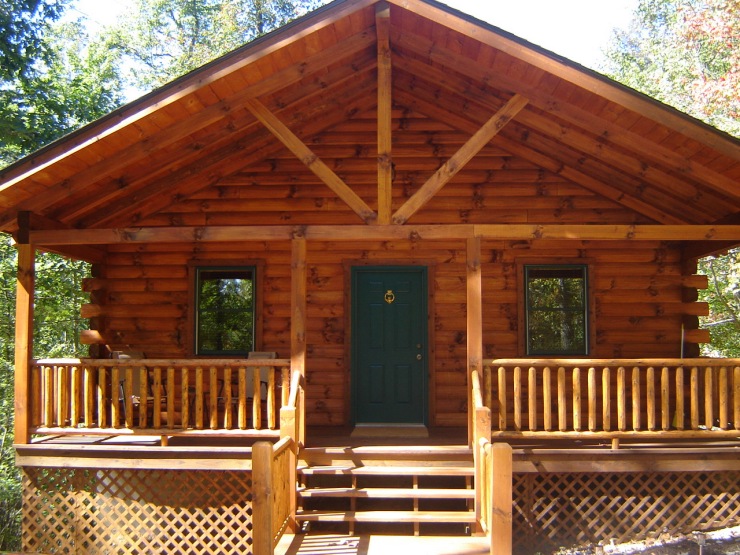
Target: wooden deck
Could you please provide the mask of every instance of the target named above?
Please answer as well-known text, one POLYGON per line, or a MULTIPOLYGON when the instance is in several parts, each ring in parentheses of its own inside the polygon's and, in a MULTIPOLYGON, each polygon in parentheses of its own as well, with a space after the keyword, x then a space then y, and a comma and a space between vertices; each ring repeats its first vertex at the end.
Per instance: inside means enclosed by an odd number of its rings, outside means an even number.
POLYGON ((410 536, 379 535, 305 534, 290 535, 285 534, 275 551, 275 555, 324 555, 328 553, 335 555, 386 555, 394 553, 401 553, 433 555, 473 555, 490 553, 490 546, 486 537, 465 537, 431 536, 416 537, 410 536))

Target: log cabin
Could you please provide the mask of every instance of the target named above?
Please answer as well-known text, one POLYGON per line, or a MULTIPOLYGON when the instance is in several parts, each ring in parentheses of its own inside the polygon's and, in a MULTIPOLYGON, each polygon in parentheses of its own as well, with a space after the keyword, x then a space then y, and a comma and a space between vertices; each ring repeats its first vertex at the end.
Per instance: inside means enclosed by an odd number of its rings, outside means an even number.
POLYGON ((708 278, 697 274, 697 259, 740 245, 740 141, 555 54, 432 0, 337 0, 121 108, 0 171, 0 230, 14 235, 19 254, 15 360, 15 443, 23 478, 23 550, 50 553, 269 553, 302 527, 361 533, 379 519, 394 534, 474 534, 496 553, 533 553, 563 546, 652 537, 658 532, 703 532, 740 524, 740 360, 700 358, 700 345, 711 341, 698 322, 709 310, 697 297, 708 278), (33 304, 36 252, 53 252, 92 263, 85 304, 87 359, 33 359, 33 304))

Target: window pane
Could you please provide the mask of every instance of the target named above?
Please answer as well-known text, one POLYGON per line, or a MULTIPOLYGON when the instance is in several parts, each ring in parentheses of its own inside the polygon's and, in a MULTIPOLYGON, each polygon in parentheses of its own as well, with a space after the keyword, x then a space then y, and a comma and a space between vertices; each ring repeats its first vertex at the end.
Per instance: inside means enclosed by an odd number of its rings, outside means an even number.
POLYGON ((586 268, 582 266, 557 266, 535 267, 527 266, 525 270, 526 288, 527 350, 528 354, 587 354, 586 281, 586 268))
POLYGON ((252 269, 199 269, 197 289, 198 296, 197 325, 196 333, 197 337, 196 346, 197 354, 243 354, 253 350, 254 306, 254 273, 252 269))

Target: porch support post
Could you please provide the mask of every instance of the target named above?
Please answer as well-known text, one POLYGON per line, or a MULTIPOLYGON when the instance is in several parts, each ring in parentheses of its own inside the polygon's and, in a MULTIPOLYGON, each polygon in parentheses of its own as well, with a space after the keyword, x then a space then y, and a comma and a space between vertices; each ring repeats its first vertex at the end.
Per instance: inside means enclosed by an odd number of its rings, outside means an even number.
MULTIPOLYGON (((291 285, 291 367, 292 371, 298 370, 305 378, 306 346, 306 283, 307 279, 306 264, 306 253, 307 249, 305 237, 296 233, 292 240, 291 285)), ((298 406, 300 414, 295 415, 298 419, 298 435, 296 439, 301 446, 305 443, 305 392, 301 387, 298 406)))
POLYGON ((472 387, 472 373, 475 369, 480 373, 482 369, 483 347, 482 320, 482 284, 481 261, 481 237, 472 237, 467 239, 467 361, 467 373, 468 439, 468 444, 474 447, 475 406, 473 406, 472 387))
POLYGON ((29 243, 17 244, 18 257, 17 272, 16 313, 15 338, 15 443, 22 444, 30 444, 30 419, 31 415, 30 406, 30 367, 33 351, 33 336, 35 273, 35 247, 29 243))

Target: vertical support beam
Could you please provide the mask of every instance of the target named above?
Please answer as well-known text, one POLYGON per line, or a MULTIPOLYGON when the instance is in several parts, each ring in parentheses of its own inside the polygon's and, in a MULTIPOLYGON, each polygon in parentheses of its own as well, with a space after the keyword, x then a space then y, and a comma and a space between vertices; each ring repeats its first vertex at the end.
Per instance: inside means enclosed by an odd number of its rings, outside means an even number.
POLYGON ((30 365, 33 354, 33 331, 34 309, 35 275, 35 248, 31 243, 18 244, 16 308, 15 343, 15 443, 26 444, 30 442, 30 403, 40 400, 30 400, 30 365))
POLYGON ((392 68, 390 42, 390 6, 383 1, 376 5, 376 27, 377 41, 378 75, 377 139, 378 147, 378 218, 377 222, 382 225, 387 225, 391 224, 392 206, 392 91, 392 68))
POLYGON ((489 536, 491 540, 490 554, 511 554, 513 545, 512 537, 513 471, 513 455, 511 446, 503 443, 494 443, 491 449, 493 462, 491 479, 493 495, 493 502, 491 503, 490 528, 489 536))
MULTIPOLYGON (((305 378, 306 350, 306 286, 307 282, 306 253, 307 249, 305 237, 296 233, 292 241, 291 284, 291 368, 300 372, 305 378)), ((305 393, 301 387, 298 407, 302 414, 297 415, 298 419, 298 437, 294 438, 301 446, 305 443, 305 393)))
POLYGON ((273 506, 272 461, 273 450, 272 443, 265 441, 261 441, 254 444, 252 451, 253 522, 253 554, 258 555, 271 555, 273 551, 273 524, 272 520, 273 506))
POLYGON ((482 320, 482 283, 481 260, 481 237, 469 237, 467 242, 467 346, 468 366, 467 370, 468 398, 468 439, 469 445, 473 446, 474 434, 474 410, 472 394, 472 372, 475 370, 482 374, 483 345, 482 320))

